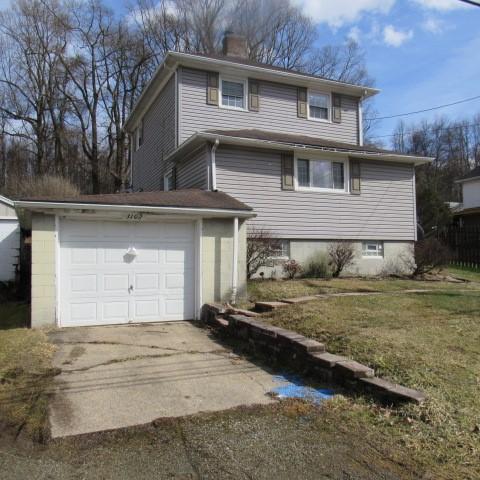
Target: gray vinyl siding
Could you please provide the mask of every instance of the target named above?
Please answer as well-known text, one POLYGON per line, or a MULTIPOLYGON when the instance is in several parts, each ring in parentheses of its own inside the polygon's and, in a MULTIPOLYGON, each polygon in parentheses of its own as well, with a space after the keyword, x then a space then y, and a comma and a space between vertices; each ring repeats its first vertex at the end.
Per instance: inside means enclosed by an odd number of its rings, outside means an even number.
POLYGON ((341 239, 414 240, 415 236, 414 179, 414 167, 410 165, 393 164, 377 161, 361 161, 361 195, 334 193, 295 191, 285 191, 281 189, 281 166, 280 153, 276 151, 240 149, 220 146, 216 155, 217 179, 217 188, 254 208, 257 217, 249 224, 269 230, 278 238, 303 239, 341 239))
POLYGON ((156 190, 163 190, 163 175, 172 167, 163 163, 163 158, 175 149, 175 132, 176 128, 175 115, 175 76, 172 76, 160 93, 155 101, 146 113, 143 120, 144 124, 144 137, 142 146, 132 154, 133 167, 133 187, 135 190, 142 189, 145 191, 156 190))
POLYGON ((297 90, 296 86, 260 81, 260 112, 240 111, 234 111, 206 104, 206 95, 207 75, 205 71, 181 68, 179 94, 180 99, 179 144, 196 132, 211 129, 236 129, 253 128, 291 134, 293 133, 314 136, 358 145, 358 99, 347 96, 342 96, 342 120, 341 124, 321 122, 297 117, 297 90))
POLYGON ((206 189, 208 188, 208 179, 207 181, 209 155, 207 146, 203 146, 192 154, 191 156, 177 165, 177 189, 195 188, 206 189))

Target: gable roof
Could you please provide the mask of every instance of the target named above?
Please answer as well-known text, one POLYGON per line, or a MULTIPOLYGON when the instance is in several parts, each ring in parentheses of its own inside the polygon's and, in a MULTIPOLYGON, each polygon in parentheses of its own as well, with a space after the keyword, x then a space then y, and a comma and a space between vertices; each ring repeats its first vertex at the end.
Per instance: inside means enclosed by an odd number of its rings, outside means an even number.
POLYGON ((197 189, 186 189, 182 190, 141 192, 108 194, 84 195, 73 197, 48 196, 24 198, 15 202, 16 206, 29 209, 38 207, 45 208, 85 208, 98 206, 104 209, 111 207, 145 207, 151 209, 163 209, 214 210, 226 211, 252 212, 252 208, 244 203, 225 193, 218 191, 214 192, 197 189))
POLYGON ((458 183, 462 183, 465 181, 472 180, 478 178, 480 178, 480 166, 478 166, 474 168, 474 169, 464 176, 457 180, 458 183))
POLYGON ((242 73, 259 80, 279 82, 301 87, 326 88, 348 95, 365 98, 375 95, 380 91, 374 88, 340 81, 284 68, 256 62, 246 59, 228 56, 177 52, 170 51, 166 55, 162 63, 156 70, 142 92, 125 122, 124 128, 128 131, 132 131, 145 112, 180 65, 192 68, 214 71, 225 70, 229 73, 242 73))
POLYGON ((424 157, 387 150, 368 145, 364 146, 334 141, 321 138, 294 134, 286 134, 279 132, 265 131, 256 129, 224 130, 212 129, 194 134, 169 155, 164 160, 182 158, 190 151, 196 148, 207 141, 215 142, 218 138, 220 144, 227 144, 259 148, 283 150, 305 150, 329 152, 333 154, 340 154, 369 159, 374 159, 419 165, 430 162, 434 159, 430 157, 424 157))

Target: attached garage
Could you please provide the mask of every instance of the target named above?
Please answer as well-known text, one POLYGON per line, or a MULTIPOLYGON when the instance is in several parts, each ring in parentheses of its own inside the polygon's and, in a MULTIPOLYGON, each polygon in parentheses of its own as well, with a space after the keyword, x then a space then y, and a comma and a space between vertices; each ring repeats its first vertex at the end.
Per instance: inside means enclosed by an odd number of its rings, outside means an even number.
POLYGON ((153 222, 133 224, 122 221, 112 222, 74 220, 62 219, 59 224, 60 270, 60 296, 59 300, 60 326, 80 326, 194 319, 195 314, 195 222, 153 222))
POLYGON ((148 192, 112 195, 84 196, 73 199, 28 199, 19 201, 17 206, 30 212, 32 225, 32 326, 54 325, 60 327, 69 327, 186 320, 198 318, 201 306, 206 302, 235 300, 245 292, 246 278, 246 235, 245 220, 253 215, 249 207, 223 193, 197 190, 181 190, 169 192, 148 192))

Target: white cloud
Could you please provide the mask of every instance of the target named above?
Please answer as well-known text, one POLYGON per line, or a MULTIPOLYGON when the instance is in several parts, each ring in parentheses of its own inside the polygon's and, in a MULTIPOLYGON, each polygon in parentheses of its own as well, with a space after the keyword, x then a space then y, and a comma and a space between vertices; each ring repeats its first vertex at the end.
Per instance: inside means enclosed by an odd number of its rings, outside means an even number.
POLYGON ((389 12, 396 1, 394 0, 299 0, 294 0, 294 2, 301 7, 304 13, 311 17, 315 22, 328 24, 335 29, 345 24, 351 23, 359 19, 362 14, 369 12, 380 13, 385 14, 389 12))
POLYGON ((422 28, 429 33, 438 34, 442 33, 445 29, 445 22, 441 20, 431 17, 425 20, 422 24, 422 28))
POLYGON ((398 47, 407 41, 413 38, 413 31, 411 30, 406 31, 398 30, 392 25, 386 25, 383 30, 383 38, 385 43, 391 46, 398 47))
POLYGON ((426 9, 432 9, 442 11, 455 10, 453 9, 465 8, 466 6, 464 3, 458 0, 411 0, 426 9))
POLYGON ((360 43, 361 31, 358 27, 355 26, 351 28, 346 37, 358 43, 359 41, 360 43))

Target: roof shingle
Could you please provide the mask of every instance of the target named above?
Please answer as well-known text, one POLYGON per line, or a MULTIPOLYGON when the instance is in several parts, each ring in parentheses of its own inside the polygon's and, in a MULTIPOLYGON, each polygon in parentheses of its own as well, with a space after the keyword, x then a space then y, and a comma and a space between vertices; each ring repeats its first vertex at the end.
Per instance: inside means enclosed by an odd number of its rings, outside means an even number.
POLYGON ((214 192, 197 189, 186 189, 184 190, 162 191, 87 195, 81 195, 74 197, 63 197, 55 196, 22 198, 21 201, 63 203, 102 204, 109 205, 142 206, 168 207, 187 208, 233 210, 252 211, 251 207, 225 193, 218 191, 214 192))

